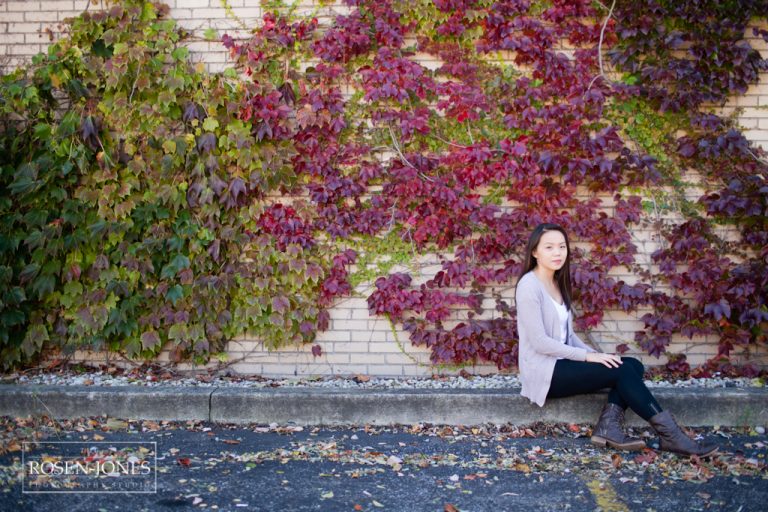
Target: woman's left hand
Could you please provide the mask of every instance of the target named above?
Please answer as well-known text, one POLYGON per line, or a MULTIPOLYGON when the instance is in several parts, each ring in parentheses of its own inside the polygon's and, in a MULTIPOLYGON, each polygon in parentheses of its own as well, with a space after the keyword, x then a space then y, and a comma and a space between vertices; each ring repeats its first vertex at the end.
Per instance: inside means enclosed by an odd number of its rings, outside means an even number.
POLYGON ((622 360, 618 355, 595 352, 587 353, 585 361, 587 362, 598 363, 602 364, 609 368, 618 368, 622 364, 622 360))

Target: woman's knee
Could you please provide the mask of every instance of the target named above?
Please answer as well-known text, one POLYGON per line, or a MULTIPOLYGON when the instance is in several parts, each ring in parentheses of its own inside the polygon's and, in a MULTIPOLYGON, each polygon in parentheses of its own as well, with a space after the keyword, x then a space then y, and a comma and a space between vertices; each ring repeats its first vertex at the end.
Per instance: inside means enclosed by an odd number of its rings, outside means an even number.
POLYGON ((620 368, 624 369, 626 371, 631 371, 637 374, 642 377, 644 374, 645 369, 643 363, 637 359, 633 357, 621 357, 623 363, 620 368))

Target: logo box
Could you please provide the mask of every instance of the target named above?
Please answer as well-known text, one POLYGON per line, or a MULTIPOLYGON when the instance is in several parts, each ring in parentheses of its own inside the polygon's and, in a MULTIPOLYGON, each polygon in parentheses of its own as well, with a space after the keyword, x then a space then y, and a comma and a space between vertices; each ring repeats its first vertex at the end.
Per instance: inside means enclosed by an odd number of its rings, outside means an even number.
POLYGON ((157 442, 111 441, 42 441, 38 443, 22 442, 22 494, 42 493, 157 493, 157 442))

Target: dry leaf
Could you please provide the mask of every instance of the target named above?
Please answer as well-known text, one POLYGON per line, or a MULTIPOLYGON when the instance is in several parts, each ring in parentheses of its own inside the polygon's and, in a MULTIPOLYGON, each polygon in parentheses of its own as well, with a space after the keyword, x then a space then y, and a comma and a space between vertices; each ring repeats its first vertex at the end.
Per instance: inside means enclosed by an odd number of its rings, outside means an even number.
POLYGON ((515 464, 514 468, 516 471, 520 471, 526 473, 530 473, 531 469, 529 465, 524 463, 519 463, 515 464))
POLYGON ((160 430, 160 426, 155 422, 150 420, 146 420, 142 422, 142 426, 145 431, 155 431, 160 430))
POLYGON ((113 418, 108 418, 106 422, 104 423, 103 427, 110 429, 119 430, 128 428, 128 422, 126 421, 113 418))

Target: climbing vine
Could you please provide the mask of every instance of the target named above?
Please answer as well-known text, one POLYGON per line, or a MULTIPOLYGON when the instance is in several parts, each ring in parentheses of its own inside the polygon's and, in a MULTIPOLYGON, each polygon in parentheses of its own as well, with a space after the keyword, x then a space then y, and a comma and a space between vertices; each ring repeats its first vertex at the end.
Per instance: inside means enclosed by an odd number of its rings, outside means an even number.
POLYGON ((46 347, 115 350, 133 357, 152 357, 169 344, 173 358, 206 361, 210 353, 222 350, 225 341, 246 331, 256 334, 268 346, 311 341, 328 320, 317 300, 320 293, 325 303, 348 288, 340 283, 351 258, 331 259, 303 235, 291 209, 268 206, 265 196, 298 179, 290 164, 296 150, 289 143, 253 136, 254 125, 238 112, 244 92, 235 74, 213 75, 190 63, 182 34, 160 3, 125 2, 104 12, 86 13, 74 21, 69 38, 51 46, 47 54, 38 55, 30 66, 3 77, 1 93, 0 166, 2 170, 0 242, 0 356, 5 367, 33 358, 46 347))
POLYGON ((543 220, 562 224, 575 238, 573 278, 581 330, 598 326, 607 310, 642 311, 644 326, 634 341, 651 355, 667 355, 673 369, 688 370, 684 355, 667 353, 673 334, 718 336, 719 355, 703 371, 729 369, 731 350, 764 347, 768 317, 768 188, 765 155, 748 143, 730 120, 713 115, 710 107, 753 83, 768 66, 743 38, 749 20, 768 11, 762 2, 667 1, 617 2, 614 9, 589 0, 347 0, 350 10, 323 27, 315 17, 272 3, 248 40, 221 39, 237 68, 219 76, 190 68, 178 32, 161 7, 139 1, 75 21, 72 38, 3 82, 4 143, 3 178, 3 284, 4 360, 12 362, 41 350, 43 339, 56 344, 103 344, 145 354, 169 341, 202 357, 230 337, 248 329, 275 347, 284 342, 307 342, 328 323, 325 308, 365 279, 376 285, 368 300, 370 311, 405 327, 413 344, 428 347, 436 365, 488 361, 507 369, 516 361, 515 310, 506 293, 514 284, 529 231, 543 220), (437 254, 442 267, 432 278, 419 280, 374 261, 376 252, 390 252, 392 265, 418 254, 437 254), (641 264, 632 229, 651 224, 664 242, 648 265, 641 264), (638 278, 626 283, 611 274, 628 267, 638 278), (65 95, 69 111, 59 121, 53 113, 65 95), (697 201, 687 197, 690 184, 707 191, 697 201), (690 183, 685 170, 696 169, 701 182, 690 183), (659 209, 676 210, 676 218, 656 215, 659 209))

